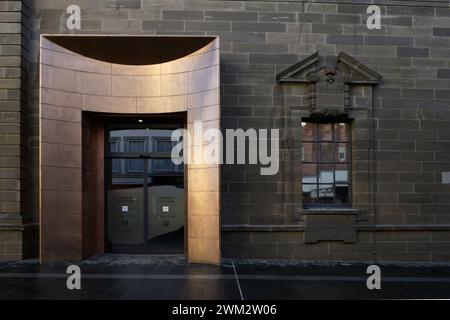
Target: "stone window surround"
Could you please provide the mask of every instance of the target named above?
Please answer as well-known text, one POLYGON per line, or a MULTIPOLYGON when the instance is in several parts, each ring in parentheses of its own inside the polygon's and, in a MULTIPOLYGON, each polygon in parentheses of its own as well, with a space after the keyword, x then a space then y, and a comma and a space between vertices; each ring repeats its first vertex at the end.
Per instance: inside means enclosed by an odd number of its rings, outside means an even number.
POLYGON ((372 110, 373 106, 373 87, 382 77, 344 53, 336 57, 321 58, 318 52, 283 71, 277 77, 278 82, 284 85, 284 111, 286 151, 285 171, 285 217, 294 224, 305 229, 305 243, 313 243, 323 240, 340 240, 351 243, 356 242, 356 229, 358 222, 374 222, 374 191, 374 153, 373 140, 374 134, 372 110), (342 94, 345 98, 346 120, 351 123, 351 178, 351 208, 328 207, 314 208, 304 208, 302 201, 301 173, 302 150, 301 123, 311 118, 312 111, 311 94, 316 98, 315 85, 310 82, 309 74, 315 73, 326 65, 329 60, 334 61, 336 66, 340 63, 344 63, 349 74, 361 70, 363 75, 356 81, 350 82, 345 86, 345 90, 342 94), (361 175, 366 175, 366 179, 361 179, 361 175))

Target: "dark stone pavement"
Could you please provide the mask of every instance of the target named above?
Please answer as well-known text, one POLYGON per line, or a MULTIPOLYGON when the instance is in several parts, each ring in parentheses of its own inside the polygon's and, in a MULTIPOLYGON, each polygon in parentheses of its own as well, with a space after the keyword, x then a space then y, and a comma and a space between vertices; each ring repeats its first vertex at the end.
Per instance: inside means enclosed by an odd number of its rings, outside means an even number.
POLYGON ((35 259, 19 262, 0 263, 0 299, 162 299, 166 300, 191 299, 224 299, 229 300, 284 299, 450 299, 450 264, 378 264, 381 269, 381 290, 369 290, 366 286, 366 271, 368 264, 358 263, 315 263, 257 260, 236 260, 224 259, 221 266, 190 264, 181 256, 115 255, 100 255, 79 263, 81 270, 81 290, 68 290, 66 284, 67 277, 66 270, 68 263, 58 262, 40 265, 35 259))

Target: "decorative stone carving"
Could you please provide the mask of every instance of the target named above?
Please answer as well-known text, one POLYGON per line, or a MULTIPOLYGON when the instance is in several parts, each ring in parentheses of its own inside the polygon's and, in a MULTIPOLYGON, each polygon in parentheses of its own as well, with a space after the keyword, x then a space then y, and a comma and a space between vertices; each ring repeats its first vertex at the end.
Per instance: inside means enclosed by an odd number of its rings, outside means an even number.
POLYGON ((342 52, 338 56, 335 64, 331 65, 325 64, 320 65, 321 60, 317 51, 316 53, 283 71, 277 75, 277 79, 278 83, 305 83, 310 85, 309 96, 309 107, 311 116, 320 116, 324 117, 333 116, 346 116, 350 107, 350 95, 351 85, 358 84, 377 84, 381 78, 379 74, 365 66, 348 55, 342 52))
POLYGON ((342 52, 336 57, 332 56, 321 57, 316 53, 286 69, 277 75, 277 81, 281 84, 289 84, 285 90, 284 111, 286 137, 289 147, 288 160, 285 164, 285 178, 287 182, 286 206, 285 213, 290 215, 291 219, 304 225, 304 241, 311 244, 323 241, 341 241, 353 244, 356 240, 358 221, 369 221, 374 216, 375 208, 373 197, 365 197, 365 192, 373 193, 374 187, 374 154, 370 138, 373 133, 373 128, 370 124, 371 112, 373 105, 373 91, 371 87, 377 85, 382 77, 377 73, 346 54, 342 52), (307 208, 303 206, 302 191, 302 167, 297 164, 302 162, 303 146, 301 137, 302 131, 301 125, 304 119, 313 118, 333 118, 337 120, 344 118, 352 123, 352 152, 357 153, 360 160, 367 162, 367 168, 357 168, 358 173, 364 173, 364 178, 360 175, 352 176, 352 198, 351 207, 333 207, 307 208), (301 86, 301 90, 290 90, 297 84, 301 86), (358 87, 364 86, 364 90, 353 90, 358 87), (305 94, 310 98, 305 100, 305 94))
POLYGON ((344 114, 346 114, 349 106, 349 84, 350 76, 340 71, 337 67, 326 65, 318 70, 310 73, 306 76, 310 81, 310 111, 312 115, 319 116, 338 116, 344 114))

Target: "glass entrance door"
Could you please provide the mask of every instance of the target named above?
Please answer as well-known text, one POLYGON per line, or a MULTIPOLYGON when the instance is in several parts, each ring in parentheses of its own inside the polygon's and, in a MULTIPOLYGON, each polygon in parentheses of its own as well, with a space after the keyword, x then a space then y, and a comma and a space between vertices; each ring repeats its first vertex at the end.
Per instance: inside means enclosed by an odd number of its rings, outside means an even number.
POLYGON ((113 127, 109 128, 109 139, 106 154, 106 168, 107 172, 106 197, 107 251, 112 252, 135 253, 154 253, 161 254, 184 253, 185 196, 184 187, 184 174, 183 165, 174 165, 170 157, 173 144, 170 138, 173 128, 156 128, 149 125, 142 129, 140 124, 136 126, 122 125, 117 128, 113 127))
POLYGON ((109 172, 107 184, 107 223, 108 245, 110 251, 115 252, 141 252, 145 250, 144 235, 144 214, 145 210, 144 187, 144 171, 124 174, 121 169, 125 165, 129 165, 131 160, 134 165, 143 169, 146 162, 142 159, 127 159, 115 158, 113 159, 107 159, 107 163, 106 167, 109 172))
MULTIPOLYGON (((151 174, 147 180, 147 192, 148 204, 147 208, 148 226, 148 231, 147 236, 148 243, 147 251, 153 253, 183 253, 184 249, 184 207, 185 201, 183 176, 177 175, 151 174)), ((155 160, 148 160, 148 169, 154 164, 155 160)))

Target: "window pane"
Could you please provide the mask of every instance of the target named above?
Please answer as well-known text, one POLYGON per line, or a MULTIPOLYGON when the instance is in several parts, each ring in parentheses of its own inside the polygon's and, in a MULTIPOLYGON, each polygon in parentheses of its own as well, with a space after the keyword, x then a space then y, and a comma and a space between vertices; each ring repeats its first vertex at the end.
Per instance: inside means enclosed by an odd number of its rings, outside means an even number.
POLYGON ((302 190, 303 204, 309 204, 317 202, 317 184, 303 184, 302 186, 302 190))
MULTIPOLYGON (((112 172, 115 173, 119 173, 120 171, 120 159, 113 159, 112 162, 112 172)), ((119 143, 119 141, 117 140, 110 140, 110 152, 114 153, 115 152, 119 152, 119 147, 118 149, 119 143)))
POLYGON ((128 171, 131 172, 143 172, 144 170, 144 162, 139 159, 129 159, 128 162, 128 171))
POLYGON ((303 143, 303 161, 308 162, 316 162, 317 160, 317 152, 316 147, 317 149, 317 144, 313 143, 303 143))
POLYGON ((333 162, 334 144, 332 143, 320 143, 320 149, 319 158, 319 162, 333 162))
POLYGON ((172 171, 172 163, 171 159, 155 159, 154 161, 153 159, 154 171, 172 171))
POLYGON ((328 204, 332 205, 337 204, 349 204, 350 200, 349 189, 350 191, 350 167, 351 163, 350 144, 350 124, 344 123, 307 123, 302 123, 303 128, 302 145, 302 159, 303 163, 302 168, 302 192, 303 202, 305 205, 328 204))
MULTIPOLYGON (((145 152, 145 140, 128 140, 127 143, 128 148, 128 152, 132 153, 136 153, 145 152)), ((143 172, 144 170, 144 162, 138 159, 129 159, 128 162, 128 172, 143 172)))
MULTIPOLYGON (((173 171, 172 160, 170 159, 157 159, 153 160, 153 171, 158 172, 166 172, 173 171)), ((171 153, 172 149, 172 141, 165 139, 157 139, 154 141, 155 145, 155 152, 162 153, 171 153)))
POLYGON ((317 165, 315 164, 303 164, 302 171, 302 182, 305 183, 316 183, 317 181, 317 165))
POLYGON ((172 141, 164 140, 157 140, 156 143, 156 152, 170 153, 172 150, 172 141))
POLYGON ((143 140, 129 140, 128 143, 128 152, 134 153, 145 152, 145 141, 143 140))
POLYGON ((112 172, 115 173, 119 173, 121 171, 120 168, 120 164, 121 160, 119 159, 112 159, 112 172))
POLYGON ((110 152, 118 152, 118 142, 117 140, 114 140, 110 141, 110 152))
POLYGON ((333 165, 319 165, 319 183, 333 183, 333 165))
POLYGON ((349 202, 349 196, 348 198, 349 193, 349 189, 348 185, 336 185, 335 190, 336 195, 335 202, 336 200, 336 204, 348 204, 349 202))
POLYGON ((335 136, 336 141, 341 142, 345 142, 349 141, 349 125, 346 123, 336 123, 335 126, 335 136))
POLYGON ((346 165, 336 164, 335 169, 335 182, 336 184, 343 183, 347 184, 349 180, 348 179, 349 170, 348 169, 348 165, 346 165))
POLYGON ((321 123, 323 124, 319 124, 319 139, 322 141, 332 141, 333 136, 332 134, 333 128, 333 124, 327 123, 321 123))
POLYGON ((328 203, 333 204, 334 202, 334 192, 333 185, 331 184, 321 184, 319 185, 318 196, 318 202, 321 203, 328 203))
POLYGON ((317 124, 308 122, 302 122, 302 140, 305 141, 316 141, 317 139, 316 134, 317 136, 317 124))
POLYGON ((349 162, 349 145, 346 143, 338 143, 340 144, 336 144, 336 153, 335 162, 338 163, 342 163, 349 162))

